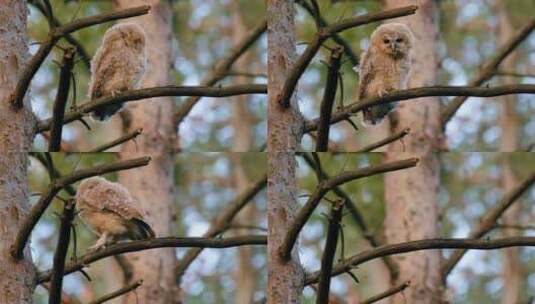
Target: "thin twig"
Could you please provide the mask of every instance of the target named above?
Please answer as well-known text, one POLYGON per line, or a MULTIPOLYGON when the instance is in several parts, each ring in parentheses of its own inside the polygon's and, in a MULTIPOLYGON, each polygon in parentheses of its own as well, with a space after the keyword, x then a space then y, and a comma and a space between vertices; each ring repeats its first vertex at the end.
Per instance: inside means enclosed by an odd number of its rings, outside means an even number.
POLYGON ((147 14, 151 7, 146 5, 115 12, 102 14, 80 19, 74 21, 58 27, 51 28, 49 34, 36 53, 28 62, 23 70, 11 99, 11 103, 15 109, 20 109, 23 105, 23 99, 28 89, 30 83, 35 74, 42 64, 58 40, 67 34, 74 32, 83 28, 116 20, 147 14))
POLYGON ((111 148, 119 145, 130 140, 134 139, 142 133, 143 129, 139 128, 114 140, 110 142, 97 147, 93 149, 88 151, 88 152, 93 153, 98 152, 102 152, 111 148))
POLYGON ((286 235, 280 249, 280 255, 282 260, 287 261, 290 259, 292 250, 295 243, 300 232, 324 196, 335 187, 354 180, 388 172, 405 169, 416 166, 419 160, 415 158, 411 158, 409 159, 401 160, 378 165, 365 167, 350 171, 346 171, 319 184, 314 192, 309 198, 303 207, 302 207, 289 227, 286 235))
POLYGON ((65 266, 65 261, 69 245, 70 237, 71 227, 75 214, 75 205, 72 199, 66 202, 65 204, 60 226, 58 239, 56 249, 54 256, 50 287, 49 292, 49 304, 57 304, 61 303, 62 293, 63 274, 65 266))
POLYGON ((397 140, 401 139, 410 133, 410 128, 407 128, 403 130, 387 137, 381 140, 366 146, 354 152, 357 153, 370 152, 380 147, 384 146, 397 140))
MULTIPOLYGON (((348 118, 360 111, 371 106, 391 103, 393 102, 407 100, 414 101, 416 98, 434 96, 466 96, 489 97, 500 96, 504 95, 525 93, 530 94, 535 94, 535 85, 527 84, 517 84, 513 85, 506 85, 487 88, 479 87, 455 86, 438 86, 414 88, 390 92, 382 97, 374 97, 350 104, 340 111, 333 113, 331 120, 331 124, 335 124, 348 118)), ((314 120, 307 122, 304 129, 305 133, 317 130, 319 122, 319 118, 314 120)))
MULTIPOLYGON (((469 235, 469 238, 474 239, 483 237, 486 233, 492 230, 500 216, 524 193, 535 183, 535 173, 532 173, 529 177, 520 183, 517 187, 506 193, 498 203, 492 208, 486 212, 478 222, 477 226, 473 229, 469 235)), ((466 250, 459 249, 452 252, 448 259, 444 261, 441 268, 442 272, 442 277, 444 281, 455 266, 466 252, 466 250)))
MULTIPOLYGON (((480 86, 494 75, 500 63, 522 43, 530 34, 535 28, 535 18, 533 18, 511 38, 505 45, 501 47, 495 55, 483 64, 477 74, 469 83, 470 86, 480 86)), ((467 98, 468 97, 457 97, 447 104, 444 108, 441 113, 442 127, 445 128, 448 123, 467 98)))
POLYGON ((318 133, 316 143, 316 151, 321 152, 327 152, 328 148, 330 124, 330 119, 338 85, 338 77, 342 55, 342 48, 336 47, 331 52, 328 69, 325 88, 323 97, 320 108, 320 121, 318 129, 318 133))
POLYGON ((343 201, 339 200, 332 205, 330 214, 326 240, 321 263, 321 267, 317 295, 317 299, 316 303, 320 304, 328 302, 330 290, 331 273, 333 264, 334 257, 336 252, 339 231, 343 208, 343 201))
POLYGON ((333 34, 355 27, 370 23, 388 19, 410 15, 415 13, 417 9, 417 6, 407 6, 377 13, 363 15, 339 21, 321 29, 316 34, 303 53, 298 59, 289 74, 280 93, 279 100, 279 104, 287 109, 290 105, 290 99, 300 78, 320 48, 324 41, 328 39, 333 34))
MULTIPOLYGON (((224 87, 194 86, 167 86, 147 88, 127 91, 111 96, 107 96, 88 101, 77 107, 76 109, 66 113, 63 122, 65 124, 79 119, 99 108, 105 106, 120 104, 131 101, 155 97, 170 96, 193 96, 216 97, 227 97, 246 94, 267 94, 267 86, 263 84, 246 84, 244 85, 235 85, 224 87)), ((51 119, 46 119, 38 123, 37 132, 39 133, 50 129, 51 119)))
POLYGON ((359 302, 359 304, 371 304, 386 298, 403 291, 404 290, 408 287, 410 286, 410 281, 407 281, 399 285, 389 289, 381 293, 359 302))
POLYGON ((120 171, 147 165, 151 159, 150 157, 141 157, 141 158, 119 161, 114 163, 78 170, 69 175, 57 179, 49 184, 47 191, 42 195, 37 203, 33 206, 28 215, 24 220, 18 233, 14 243, 11 247, 11 255, 17 260, 23 259, 23 250, 32 231, 46 209, 59 191, 71 184, 89 177, 100 175, 112 172, 120 171))
MULTIPOLYGON (((491 250, 512 247, 530 246, 531 247, 535 246, 535 237, 511 237, 491 240, 457 239, 445 239, 441 238, 435 239, 427 239, 380 246, 378 247, 365 250, 344 261, 333 267, 332 275, 335 276, 345 273, 349 270, 358 266, 368 261, 388 255, 393 255, 423 250, 438 249, 453 249, 457 248, 468 249, 491 250)), ((319 271, 308 275, 305 281, 305 285, 316 284, 319 278, 319 271)))
MULTIPOLYGON (((200 248, 226 248, 242 246, 257 245, 267 245, 267 237, 264 235, 252 235, 246 236, 223 238, 209 238, 189 237, 183 238, 171 237, 155 238, 143 240, 117 243, 108 246, 104 249, 96 251, 91 251, 78 258, 78 262, 66 264, 64 275, 77 271, 90 264, 105 258, 120 254, 158 248, 187 248, 191 247, 200 248)), ((37 283, 42 283, 50 280, 52 271, 48 270, 37 275, 37 283)))
POLYGON ((75 51, 73 47, 68 47, 64 52, 63 58, 60 71, 59 82, 53 109, 53 113, 48 152, 59 152, 61 149, 61 144, 63 125, 63 119, 70 89, 71 72, 73 67, 75 51))
POLYGON ((143 280, 139 280, 129 285, 123 287, 115 291, 90 302, 88 303, 91 304, 101 304, 110 300, 116 298, 132 291, 136 289, 143 284, 143 280))

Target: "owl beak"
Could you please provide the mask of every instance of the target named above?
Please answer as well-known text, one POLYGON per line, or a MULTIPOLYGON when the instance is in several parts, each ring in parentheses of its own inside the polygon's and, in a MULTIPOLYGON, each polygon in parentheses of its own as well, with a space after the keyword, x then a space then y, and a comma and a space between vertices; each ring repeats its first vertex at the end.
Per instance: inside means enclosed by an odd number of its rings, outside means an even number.
POLYGON ((397 53, 398 48, 398 44, 394 42, 392 43, 391 44, 391 49, 392 49, 394 53, 397 53))

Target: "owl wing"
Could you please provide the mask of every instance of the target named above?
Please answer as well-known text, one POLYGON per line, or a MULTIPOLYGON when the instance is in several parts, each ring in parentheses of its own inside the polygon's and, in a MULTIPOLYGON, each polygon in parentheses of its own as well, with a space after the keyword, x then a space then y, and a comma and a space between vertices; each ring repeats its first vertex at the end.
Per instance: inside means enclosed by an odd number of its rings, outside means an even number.
POLYGON ((88 94, 91 99, 97 98, 106 95, 105 88, 106 80, 112 79, 113 74, 114 70, 112 57, 115 57, 114 52, 113 44, 109 44, 103 43, 99 49, 91 62, 91 79, 88 91, 88 94))
MULTIPOLYGON (((370 55, 370 49, 362 54, 360 61, 359 77, 358 98, 358 102, 368 97, 368 87, 372 81, 374 76, 373 70, 372 59, 370 55)), ((370 107, 363 110, 364 120, 368 122, 374 123, 373 113, 372 113, 370 107)))
POLYGON ((359 71, 359 76, 358 99, 359 101, 367 97, 367 87, 371 82, 373 78, 373 70, 372 61, 368 50, 361 55, 359 71))
POLYGON ((134 207, 135 201, 125 188, 119 184, 106 181, 99 184, 97 188, 89 189, 84 195, 85 199, 84 198, 85 203, 96 209, 101 210, 109 211, 114 213, 125 219, 129 220, 133 218, 142 219, 145 217, 143 215, 138 209, 134 207))

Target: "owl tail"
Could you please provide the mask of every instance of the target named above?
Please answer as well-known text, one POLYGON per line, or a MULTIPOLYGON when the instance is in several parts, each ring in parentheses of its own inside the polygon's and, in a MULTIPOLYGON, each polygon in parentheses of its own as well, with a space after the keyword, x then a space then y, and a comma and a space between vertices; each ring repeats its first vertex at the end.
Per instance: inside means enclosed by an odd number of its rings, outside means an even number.
POLYGON ((143 220, 136 218, 132 218, 131 221, 132 223, 135 228, 135 239, 139 240, 146 239, 154 238, 155 234, 151 227, 145 222, 143 220))
POLYGON ((368 108, 363 110, 364 122, 368 125, 374 125, 378 124, 383 120, 385 116, 391 112, 395 107, 395 103, 390 103, 388 104, 382 104, 368 108))
POLYGON ((121 104, 112 104, 114 105, 109 105, 100 107, 93 111, 91 115, 93 119, 97 120, 102 121, 106 120, 122 109, 123 105, 121 104))

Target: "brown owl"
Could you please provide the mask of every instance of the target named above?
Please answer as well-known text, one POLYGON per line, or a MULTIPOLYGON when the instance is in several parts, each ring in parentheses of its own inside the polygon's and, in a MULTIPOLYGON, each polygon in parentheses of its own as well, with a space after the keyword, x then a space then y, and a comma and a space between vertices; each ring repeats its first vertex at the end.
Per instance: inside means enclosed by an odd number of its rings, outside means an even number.
POLYGON ((96 242, 91 248, 98 249, 106 245, 119 240, 127 239, 138 240, 152 238, 156 235, 149 225, 144 220, 143 212, 135 208, 135 201, 126 188, 117 183, 111 182, 101 177, 92 177, 82 181, 78 187, 76 195, 76 202, 80 217, 91 229, 91 230, 101 237, 96 242))
MULTIPOLYGON (((358 92, 358 96, 359 100, 374 97, 380 97, 389 92, 407 88, 408 78, 411 67, 411 51, 414 41, 413 35, 409 27, 401 23, 388 23, 380 26, 372 33, 370 46, 367 51, 362 54, 360 62, 359 73, 360 78, 358 92)), ((374 124, 378 123, 395 107, 395 103, 390 103, 371 107, 363 111, 365 123, 374 124)))
MULTIPOLYGON (((106 31, 101 45, 97 51, 91 62, 91 78, 88 91, 89 98, 93 99, 105 96, 113 95, 125 91, 139 88, 140 80, 145 70, 146 64, 146 41, 144 31, 139 25, 132 23, 119 23, 106 31)), ((102 121, 116 113, 122 108, 122 104, 118 104, 100 107, 92 113, 92 117, 102 121)))

